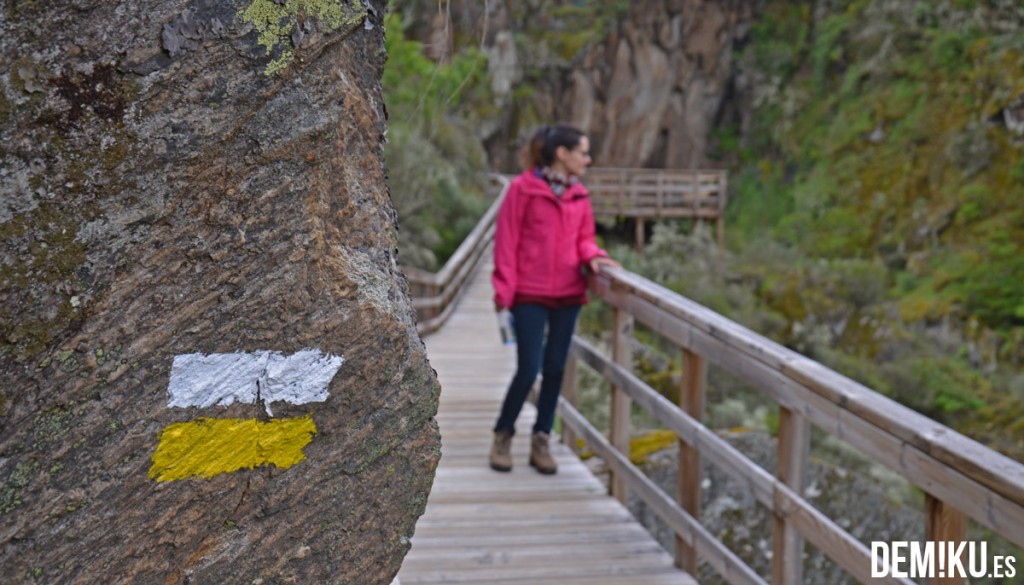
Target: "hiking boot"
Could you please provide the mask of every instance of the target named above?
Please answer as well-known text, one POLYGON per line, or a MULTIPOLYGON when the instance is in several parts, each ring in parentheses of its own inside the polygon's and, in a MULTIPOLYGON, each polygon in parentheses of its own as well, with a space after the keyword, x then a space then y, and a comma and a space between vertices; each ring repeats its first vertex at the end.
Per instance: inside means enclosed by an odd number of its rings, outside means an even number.
POLYGON ((546 475, 555 474, 557 471, 557 465, 555 461, 551 456, 549 450, 549 436, 547 433, 539 432, 532 435, 529 463, 532 466, 539 472, 546 475))
POLYGON ((490 455, 490 467, 496 471, 507 472, 511 471, 512 467, 511 446, 512 434, 506 431, 498 431, 494 433, 494 438, 490 455))

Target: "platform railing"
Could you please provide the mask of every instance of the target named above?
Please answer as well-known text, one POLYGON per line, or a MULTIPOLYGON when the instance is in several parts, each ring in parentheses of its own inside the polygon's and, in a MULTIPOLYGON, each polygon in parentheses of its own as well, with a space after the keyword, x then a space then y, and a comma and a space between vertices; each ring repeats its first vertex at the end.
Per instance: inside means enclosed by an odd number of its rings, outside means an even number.
MULTIPOLYGON (((872 577, 872 557, 868 548, 803 498, 809 454, 811 424, 842 440, 907 479, 925 493, 926 541, 965 542, 968 520, 975 521, 1017 545, 1024 546, 1024 466, 812 360, 790 350, 670 290, 625 270, 614 268, 593 279, 591 289, 614 309, 610 357, 578 337, 573 340, 559 411, 567 427, 562 433, 572 447, 578 435, 611 468, 611 492, 624 503, 631 490, 676 532, 676 564, 694 574, 699 556, 730 583, 748 584, 765 582, 699 524, 700 460, 704 458, 745 487, 773 514, 772 584, 802 583, 802 553, 805 539, 862 583, 909 583, 904 579, 872 577), (708 363, 726 369, 779 404, 776 474, 768 473, 702 424, 708 363), (670 498, 629 461, 629 416, 632 404, 639 405, 679 438, 678 491, 670 498), (677 346, 684 360, 679 404, 674 404, 630 372, 633 329, 637 321, 677 346), (607 439, 584 419, 574 406, 577 363, 585 364, 612 383, 610 432, 607 439)), ((965 583, 957 575, 932 582, 965 583)))
POLYGON ((724 222, 727 199, 727 173, 723 170, 693 170, 593 167, 587 170, 585 180, 596 216, 634 218, 636 223, 636 245, 639 250, 644 247, 645 220, 660 218, 688 218, 715 222, 717 243, 721 247, 724 243, 724 222))

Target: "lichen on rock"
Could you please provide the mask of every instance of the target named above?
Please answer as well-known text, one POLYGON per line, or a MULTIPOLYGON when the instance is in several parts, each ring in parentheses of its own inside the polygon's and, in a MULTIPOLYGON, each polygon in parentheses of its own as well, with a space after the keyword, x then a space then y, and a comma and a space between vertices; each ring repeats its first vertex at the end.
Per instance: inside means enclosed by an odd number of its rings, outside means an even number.
POLYGON ((325 32, 331 32, 361 22, 367 15, 366 8, 353 3, 349 4, 341 0, 253 0, 250 4, 238 12, 241 19, 254 27, 258 34, 258 43, 265 48, 265 54, 275 58, 266 66, 265 75, 272 75, 286 68, 295 57, 295 51, 301 44, 305 36, 314 29, 314 22, 325 32))

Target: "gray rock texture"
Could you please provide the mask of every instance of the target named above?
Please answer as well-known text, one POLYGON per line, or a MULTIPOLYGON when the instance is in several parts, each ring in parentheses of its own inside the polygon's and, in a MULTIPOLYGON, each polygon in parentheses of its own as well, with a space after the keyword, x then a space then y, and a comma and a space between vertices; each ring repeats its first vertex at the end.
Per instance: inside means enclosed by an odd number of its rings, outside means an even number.
POLYGON ((554 107, 550 117, 565 120, 589 131, 598 165, 628 167, 706 168, 709 134, 727 94, 733 73, 733 48, 737 39, 745 34, 753 14, 754 1, 710 2, 703 0, 643 0, 630 3, 629 13, 603 42, 595 46, 573 64, 573 70, 551 101, 554 107))
POLYGON ((707 157, 712 129, 725 113, 728 100, 743 80, 737 80, 734 51, 743 44, 760 3, 755 0, 636 0, 627 3, 589 2, 588 9, 614 14, 605 26, 595 13, 590 18, 597 41, 586 44, 574 55, 553 54, 554 37, 577 34, 577 29, 565 30, 557 15, 580 10, 579 3, 561 0, 540 3, 490 2, 486 15, 482 3, 453 0, 448 8, 451 24, 424 6, 409 2, 400 3, 412 22, 411 33, 436 48, 451 47, 453 31, 464 30, 474 39, 482 36, 489 53, 496 94, 504 96, 502 120, 480 129, 493 165, 512 173, 518 167, 516 151, 540 122, 567 121, 589 132, 595 165, 689 169, 713 166, 707 157), (514 52, 502 44, 510 31, 518 35, 514 52), (515 93, 506 84, 528 85, 528 91, 515 93))
POLYGON ((0 563, 5 583, 389 583, 397 571, 429 491, 440 449, 434 414, 439 386, 425 356, 394 254, 396 222, 386 188, 381 146, 385 122, 379 82, 383 60, 383 6, 356 0, 141 0, 5 3, 0 16, 0 405, 0 563), (276 351, 289 356, 307 348, 345 358, 324 401, 298 405, 275 401, 271 419, 261 404, 170 408, 167 391, 173 358, 183 354, 276 351), (268 465, 205 477, 158 481, 149 477, 153 455, 165 427, 202 418, 275 420, 311 415, 318 432, 303 450, 305 460, 286 468, 268 465))

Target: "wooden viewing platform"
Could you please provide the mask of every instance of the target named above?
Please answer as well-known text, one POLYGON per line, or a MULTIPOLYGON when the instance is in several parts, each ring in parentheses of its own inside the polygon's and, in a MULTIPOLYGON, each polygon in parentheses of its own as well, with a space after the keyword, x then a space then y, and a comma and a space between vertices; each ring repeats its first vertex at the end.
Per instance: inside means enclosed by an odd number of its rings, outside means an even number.
POLYGON ((645 220, 663 218, 688 218, 715 222, 717 242, 720 248, 724 246, 724 222, 727 199, 727 173, 721 170, 690 170, 591 167, 587 172, 584 181, 590 194, 595 216, 600 217, 628 217, 636 220, 636 247, 641 251, 645 245, 645 220))
POLYGON ((493 425, 505 390, 515 368, 515 347, 500 345, 488 278, 490 270, 485 266, 477 270, 457 309, 440 331, 426 339, 429 359, 440 379, 442 388, 438 417, 442 438, 442 457, 425 513, 418 522, 411 549, 398 576, 401 585, 469 583, 473 584, 600 585, 695 585, 694 579, 673 565, 673 559, 617 500, 607 494, 607 487, 564 445, 552 440, 552 452, 560 467, 555 476, 543 476, 527 465, 529 434, 536 413, 528 403, 517 424, 517 434, 513 444, 514 470, 510 473, 495 472, 487 466, 493 425))

